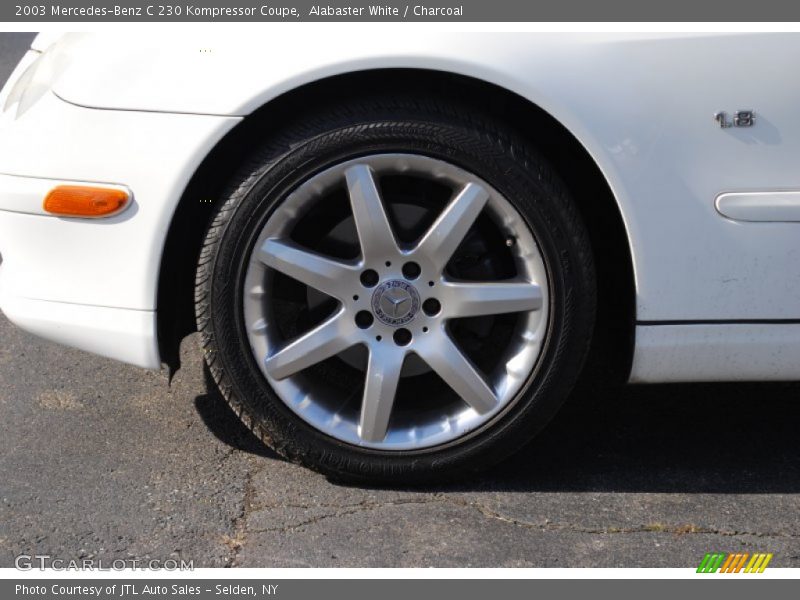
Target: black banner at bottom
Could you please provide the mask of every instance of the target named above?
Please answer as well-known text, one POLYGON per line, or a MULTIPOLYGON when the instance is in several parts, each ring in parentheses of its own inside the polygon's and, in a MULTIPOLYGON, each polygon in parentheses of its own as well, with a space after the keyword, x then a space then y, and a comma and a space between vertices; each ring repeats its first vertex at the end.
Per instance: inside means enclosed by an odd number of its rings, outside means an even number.
POLYGON ((132 579, 127 580, 104 578, 78 580, 73 578, 49 579, 0 580, 0 599, 63 600, 126 598, 132 600, 143 600, 167 598, 174 600, 247 599, 270 600, 277 597, 283 600, 337 599, 416 600, 450 598, 492 600, 534 599, 540 594, 555 592, 577 597, 645 597, 649 600, 723 597, 727 600, 742 598, 751 599, 755 593, 790 594, 798 587, 797 581, 788 579, 742 578, 723 577, 717 574, 688 579, 657 580, 581 579, 562 580, 556 579, 408 579, 398 580, 376 579, 278 579, 274 580, 232 579, 132 579))

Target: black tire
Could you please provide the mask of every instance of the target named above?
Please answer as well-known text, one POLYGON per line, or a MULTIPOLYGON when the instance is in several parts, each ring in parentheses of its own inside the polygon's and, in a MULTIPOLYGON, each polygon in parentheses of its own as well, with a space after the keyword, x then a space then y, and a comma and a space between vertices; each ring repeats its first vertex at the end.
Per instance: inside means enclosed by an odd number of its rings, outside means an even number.
POLYGON ((287 126, 251 157, 227 188, 205 237, 196 276, 196 316, 206 360, 221 393, 245 425, 281 456, 337 479, 386 484, 416 484, 464 476, 488 467, 514 452, 541 430, 563 403, 581 371, 591 339, 594 322, 596 291, 593 260, 588 235, 573 200, 551 166, 528 144, 500 122, 441 100, 396 97, 375 99, 333 108, 322 115, 306 115, 300 122, 287 126), (297 184, 322 168, 361 155, 380 152, 406 152, 423 154, 446 160, 480 176, 504 195, 526 219, 537 240, 548 271, 551 303, 549 332, 536 368, 517 398, 486 425, 444 446, 406 452, 366 450, 329 437, 304 422, 276 395, 260 371, 249 346, 242 320, 242 286, 245 264, 260 228, 274 206, 297 184))

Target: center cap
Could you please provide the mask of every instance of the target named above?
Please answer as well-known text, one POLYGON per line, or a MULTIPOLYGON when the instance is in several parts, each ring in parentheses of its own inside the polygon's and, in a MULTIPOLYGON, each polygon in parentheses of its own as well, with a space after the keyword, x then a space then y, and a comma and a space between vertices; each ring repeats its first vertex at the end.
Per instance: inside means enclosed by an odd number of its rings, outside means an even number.
POLYGON ((372 294, 371 305, 375 316, 382 322, 391 326, 403 326, 412 320, 420 308, 420 301, 418 292, 412 285, 402 280, 389 280, 378 286, 372 294))

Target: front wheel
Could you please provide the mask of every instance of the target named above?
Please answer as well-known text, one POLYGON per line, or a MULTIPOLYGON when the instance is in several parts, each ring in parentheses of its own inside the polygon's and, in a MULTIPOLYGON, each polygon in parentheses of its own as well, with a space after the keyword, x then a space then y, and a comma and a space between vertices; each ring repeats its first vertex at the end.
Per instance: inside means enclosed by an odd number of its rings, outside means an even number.
POLYGON ((335 477, 387 483, 416 483, 478 471, 511 453, 541 429, 562 403, 580 371, 591 338, 595 306, 595 281, 588 237, 572 199, 549 165, 522 141, 491 120, 431 101, 393 98, 345 106, 286 129, 252 158, 228 191, 208 231, 197 271, 197 319, 209 367, 223 394, 246 425, 283 456, 335 477))

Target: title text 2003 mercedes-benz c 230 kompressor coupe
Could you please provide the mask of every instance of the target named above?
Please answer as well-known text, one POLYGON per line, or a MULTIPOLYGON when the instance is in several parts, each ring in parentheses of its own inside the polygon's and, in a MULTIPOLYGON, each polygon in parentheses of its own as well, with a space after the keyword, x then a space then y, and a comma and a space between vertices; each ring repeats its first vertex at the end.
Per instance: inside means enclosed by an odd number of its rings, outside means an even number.
POLYGON ((280 454, 330 475, 366 481, 419 482, 467 474, 510 454, 545 425, 581 374, 619 375, 628 382, 790 380, 800 376, 800 82, 800 37, 795 35, 469 34, 342 36, 331 30, 311 44, 288 35, 182 38, 75 35, 38 37, 3 90, 0 135, 0 307, 14 323, 43 337, 144 367, 177 366, 178 342, 197 327, 209 368, 221 392, 246 425, 280 454))

